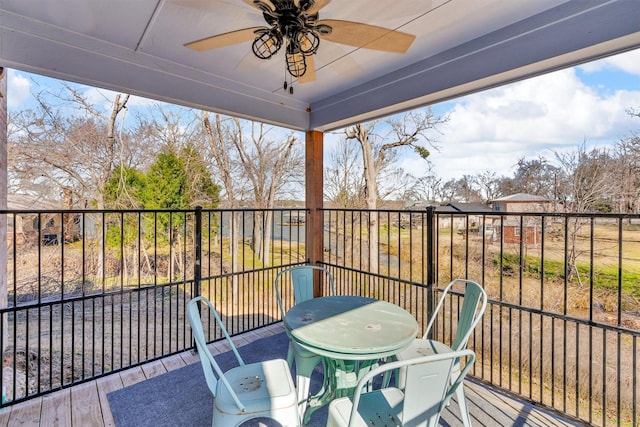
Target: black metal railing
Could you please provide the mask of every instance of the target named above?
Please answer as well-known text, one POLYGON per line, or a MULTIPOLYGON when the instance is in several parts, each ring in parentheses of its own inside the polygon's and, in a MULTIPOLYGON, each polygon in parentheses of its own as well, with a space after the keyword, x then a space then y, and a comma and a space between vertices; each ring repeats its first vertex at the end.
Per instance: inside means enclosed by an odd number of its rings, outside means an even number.
MULTIPOLYGON (((433 207, 422 211, 362 210, 325 209, 325 263, 333 268, 344 293, 364 294, 399 304, 414 314, 424 329, 442 288, 454 278, 466 278, 479 282, 489 294, 488 308, 469 343, 479 357, 472 372, 475 378, 537 405, 560 412, 579 421, 600 425, 638 425, 638 397, 640 393, 640 348, 640 216, 618 215, 539 213, 438 213, 433 207)), ((435 339, 452 342, 463 295, 452 297, 438 318, 435 339)))
MULTIPOLYGON (((455 277, 468 278, 482 284, 489 296, 489 305, 469 344, 478 357, 472 376, 520 398, 588 423, 603 425, 638 425, 640 308, 640 216, 539 213, 440 213, 432 208, 421 210, 366 210, 324 209, 323 260, 305 259, 305 209, 250 210, 198 209, 179 211, 3 211, 8 220, 7 247, 7 302, 0 311, 0 337, 5 344, 2 382, 6 406, 192 348, 190 329, 185 319, 185 303, 194 295, 203 294, 214 302, 231 334, 237 334, 282 320, 272 287, 276 273, 288 266, 310 262, 326 265, 334 274, 338 293, 374 296, 397 304, 412 312, 424 330, 443 286, 455 277)), ((451 341, 463 295, 455 293, 438 317, 435 339, 451 341)), ((212 325, 210 340, 221 338, 212 325)), ((285 295, 285 306, 293 303, 291 295, 285 295)))
MULTIPOLYGON (((0 342, 5 343, 0 382, 3 392, 3 405, 9 405, 192 348, 191 332, 185 314, 186 303, 193 295, 202 294, 210 298, 222 315, 229 331, 234 334, 261 327, 281 319, 271 284, 279 269, 304 262, 304 209, 248 210, 206 210, 198 209, 181 211, 0 211, 7 219, 7 300, 0 310, 0 342)), ((220 338, 213 327, 213 339, 220 338)))

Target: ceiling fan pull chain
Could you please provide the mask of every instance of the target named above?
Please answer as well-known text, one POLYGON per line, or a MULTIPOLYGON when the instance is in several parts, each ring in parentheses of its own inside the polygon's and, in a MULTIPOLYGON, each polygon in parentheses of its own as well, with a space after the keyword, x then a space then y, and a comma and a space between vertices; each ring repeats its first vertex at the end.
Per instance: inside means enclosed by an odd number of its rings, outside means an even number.
POLYGON ((289 93, 292 94, 294 93, 293 84, 293 80, 292 76, 288 73, 287 68, 285 65, 284 80, 283 88, 286 92, 288 88, 289 89, 289 93), (287 82, 287 77, 289 77, 290 82, 287 82))

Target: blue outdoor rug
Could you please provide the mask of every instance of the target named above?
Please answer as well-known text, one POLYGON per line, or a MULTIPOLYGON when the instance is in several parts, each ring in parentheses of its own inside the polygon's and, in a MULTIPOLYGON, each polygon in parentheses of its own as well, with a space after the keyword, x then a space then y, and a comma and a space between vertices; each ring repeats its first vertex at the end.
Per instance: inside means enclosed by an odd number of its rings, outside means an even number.
MULTIPOLYGON (((213 398, 206 384, 200 363, 196 362, 187 366, 110 393, 108 397, 116 427, 199 427, 211 426, 213 398)), ((536 418, 529 413, 536 410, 528 403, 513 401, 513 405, 498 408, 487 402, 477 392, 467 393, 467 402, 469 406, 473 424, 480 426, 539 427, 536 418)), ((284 332, 269 337, 261 338, 238 349, 246 363, 251 363, 266 359, 285 358, 288 345, 288 338, 284 332)), ((445 410, 438 424, 444 427, 461 427, 458 406, 454 402, 445 410)), ((328 408, 324 407, 313 414, 310 423, 305 427, 326 427, 328 408)), ((214 356, 224 371, 237 365, 232 352, 228 352, 214 356)), ((322 377, 322 368, 318 367, 312 376, 311 391, 316 391, 320 388, 322 377)), ((242 426, 280 427, 266 420, 254 420, 242 426)), ((504 394, 500 399, 506 401, 512 400, 504 394)), ((564 420, 557 425, 573 425, 564 420)), ((483 389, 477 389, 481 394, 483 389)))
MULTIPOLYGON (((212 418, 213 398, 206 384, 201 364, 197 362, 110 393, 108 397, 116 427, 190 427, 211 426, 212 418)), ((239 348, 239 352, 247 364, 267 359, 286 358, 288 339, 285 332, 268 337, 262 338, 239 348)), ((224 371, 238 365, 231 351, 214 356, 224 371)), ((326 426, 327 408, 325 407, 314 413, 308 426, 321 427, 326 426)), ((311 390, 318 389, 322 376, 320 367, 317 373, 312 377, 311 390)), ((270 426, 269 422, 255 422, 247 425, 270 426)))

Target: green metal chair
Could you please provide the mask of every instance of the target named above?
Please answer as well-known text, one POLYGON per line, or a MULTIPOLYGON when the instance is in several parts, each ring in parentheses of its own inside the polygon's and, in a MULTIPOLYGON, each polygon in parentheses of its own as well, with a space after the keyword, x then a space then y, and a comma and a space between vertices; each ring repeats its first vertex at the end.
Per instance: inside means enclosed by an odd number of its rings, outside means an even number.
POLYGON ((275 359, 246 365, 227 332, 216 310, 207 298, 200 296, 190 300, 187 305, 187 313, 207 384, 214 397, 212 426, 239 426, 248 420, 269 418, 275 420, 282 426, 300 426, 296 391, 287 362, 283 359, 275 359), (235 367, 223 372, 208 349, 199 310, 202 302, 207 306, 233 351, 239 366, 235 367))
POLYGON ((386 363, 373 369, 363 376, 356 387, 353 398, 345 397, 330 402, 327 427, 401 426, 422 427, 437 427, 442 412, 447 402, 454 393, 461 388, 463 380, 475 361, 475 353, 469 349, 456 352, 447 352, 386 363), (405 374, 404 389, 389 387, 364 393, 375 376, 393 371, 391 370, 402 370, 405 374), (452 371, 454 365, 460 365, 464 360, 464 368, 454 375, 452 371))
MULTIPOLYGON (((414 340, 408 348, 395 355, 395 359, 402 361, 445 351, 459 351, 466 349, 468 341, 476 326, 480 321, 487 306, 487 295, 483 288, 477 283, 470 280, 456 279, 446 286, 430 320, 423 337, 414 340), (435 322, 447 296, 455 284, 465 284, 465 289, 463 303, 459 315, 456 333, 450 348, 444 344, 437 341, 428 339, 432 327, 435 322)), ((470 427, 471 423, 464 395, 464 387, 457 387, 456 396, 464 426, 470 427)), ((397 373, 396 381, 399 387, 403 389, 406 376, 402 368, 397 373)), ((461 370, 457 361, 453 367, 451 380, 456 380, 457 373, 461 370)), ((388 384, 388 379, 384 382, 388 384)))
MULTIPOLYGON (((293 302, 296 304, 313 298, 313 275, 314 271, 321 271, 329 283, 330 291, 330 295, 335 295, 335 285, 333 276, 328 270, 322 267, 309 265, 302 265, 293 267, 283 270, 276 276, 275 283, 276 294, 281 313, 283 320, 286 314, 282 298, 282 288, 284 284, 286 275, 290 277, 290 282, 293 292, 293 302)), ((318 364, 322 362, 322 357, 305 349, 296 343, 291 337, 288 330, 285 329, 289 338, 289 343, 287 355, 287 361, 290 367, 295 365, 296 373, 296 386, 298 394, 299 411, 302 416, 309 393, 310 379, 313 371, 318 364)))

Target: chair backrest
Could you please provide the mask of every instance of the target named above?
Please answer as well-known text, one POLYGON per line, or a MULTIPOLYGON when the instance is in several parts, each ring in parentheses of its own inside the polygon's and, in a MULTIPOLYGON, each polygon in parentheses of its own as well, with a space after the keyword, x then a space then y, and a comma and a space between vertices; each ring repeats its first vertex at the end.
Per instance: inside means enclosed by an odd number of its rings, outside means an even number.
POLYGON ((402 405, 402 426, 437 426, 441 414, 447 402, 462 382, 475 361, 475 353, 470 349, 446 353, 429 355, 410 359, 387 363, 373 369, 360 380, 353 398, 353 404, 349 426, 355 419, 362 394, 366 386, 376 376, 387 371, 407 367, 406 383, 402 405), (464 367, 455 381, 451 382, 451 374, 453 365, 456 360, 463 361, 464 367))
POLYGON ((207 343, 200 314, 201 302, 205 304, 214 318, 221 331, 227 340, 240 366, 246 365, 230 337, 219 315, 211 303, 206 297, 199 296, 190 300, 187 305, 187 313, 200 359, 207 384, 213 396, 215 397, 217 388, 218 381, 221 381, 225 386, 236 404, 241 411, 246 408, 239 399, 226 378, 222 370, 213 357, 207 346, 207 343))
POLYGON ((322 271, 329 282, 331 295, 335 295, 335 286, 332 274, 326 269, 320 266, 304 265, 300 265, 283 270, 276 276, 275 283, 276 294, 281 313, 283 319, 285 315, 284 305, 282 301, 281 292, 281 288, 283 284, 285 275, 289 273, 293 289, 294 304, 296 304, 313 298, 313 275, 314 271, 322 271))
POLYGON ((483 288, 477 283, 471 280, 459 279, 455 279, 446 286, 440 299, 431 317, 423 338, 427 338, 442 306, 448 294, 453 286, 457 283, 465 283, 464 300, 459 314, 457 327, 455 336, 450 348, 454 350, 461 350, 466 348, 469 338, 475 327, 482 317, 487 305, 487 295, 483 288))

